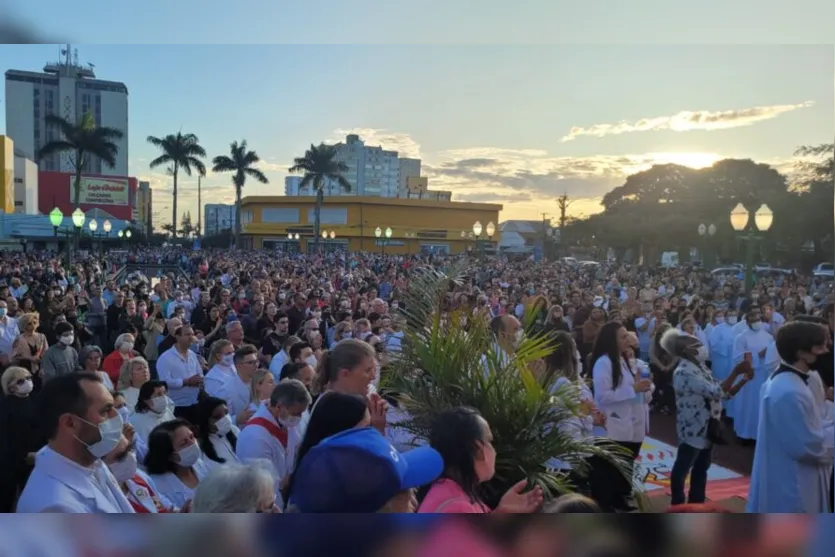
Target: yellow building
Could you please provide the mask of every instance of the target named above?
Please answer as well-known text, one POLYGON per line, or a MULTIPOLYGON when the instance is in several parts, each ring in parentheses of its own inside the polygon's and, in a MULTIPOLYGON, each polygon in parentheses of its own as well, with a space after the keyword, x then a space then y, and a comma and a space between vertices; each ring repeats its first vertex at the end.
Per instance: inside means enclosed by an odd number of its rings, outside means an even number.
MULTIPOLYGON (((431 252, 457 253, 478 248, 472 226, 478 221, 483 226, 482 241, 487 242, 486 230, 489 222, 497 225, 502 206, 497 204, 471 203, 417 199, 341 196, 325 197, 320 216, 321 232, 328 232, 328 240, 319 242, 327 250, 368 251, 383 250, 387 253, 408 253, 431 252), (379 239, 375 233, 378 227, 382 231, 379 239), (391 237, 387 239, 385 232, 391 228, 391 237)), ((278 247, 307 253, 313 246, 315 197, 265 196, 249 196, 242 199, 241 221, 245 247, 272 249, 278 247)), ((497 231, 492 239, 493 246, 500 240, 497 231)))
POLYGON ((14 173, 14 145, 12 139, 6 136, 0 135, 0 211, 9 214, 15 213, 14 173))

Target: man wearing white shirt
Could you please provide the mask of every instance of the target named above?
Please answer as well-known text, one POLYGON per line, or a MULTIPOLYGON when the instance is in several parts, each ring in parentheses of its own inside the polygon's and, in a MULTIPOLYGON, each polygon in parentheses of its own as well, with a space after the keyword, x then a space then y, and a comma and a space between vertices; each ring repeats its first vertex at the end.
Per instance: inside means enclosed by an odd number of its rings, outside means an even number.
POLYGON ((175 404, 174 415, 187 420, 193 424, 198 423, 197 408, 198 396, 204 380, 203 372, 197 356, 190 348, 195 341, 194 328, 190 325, 182 325, 174 331, 175 343, 173 347, 161 354, 157 362, 157 371, 159 380, 166 382, 168 387, 168 396, 175 404))
POLYGON ((118 445, 122 438, 123 421, 115 407, 113 398, 98 375, 85 373, 61 375, 45 385, 39 396, 42 404, 42 419, 47 428, 48 445, 36 454, 35 466, 17 504, 17 513, 53 512, 66 513, 134 513, 133 509, 121 491, 116 480, 101 459, 118 445))
POLYGON ((7 315, 8 308, 5 300, 0 299, 0 365, 8 365, 13 351, 13 345, 14 341, 20 334, 17 318, 16 319, 7 315))
POLYGON ((230 341, 220 340, 218 350, 219 361, 209 370, 205 377, 205 390, 211 396, 224 400, 227 404, 227 408, 233 422, 240 427, 244 426, 254 413, 248 409, 250 401, 250 386, 252 378, 257 370, 258 356, 258 349, 252 345, 246 345, 235 351, 230 341))
POLYGON ((268 402, 261 405, 238 437, 236 449, 237 456, 243 461, 266 459, 273 464, 276 480, 276 498, 278 506, 283 507, 281 489, 292 472, 294 465, 296 449, 301 444, 301 437, 298 428, 302 415, 311 403, 311 397, 306 387, 299 380, 286 380, 277 384, 268 402))
POLYGON ((276 383, 280 382, 280 375, 284 365, 290 362, 289 349, 295 344, 302 341, 299 337, 291 335, 285 339, 285 341, 281 351, 274 355, 270 361, 269 370, 273 375, 276 383))

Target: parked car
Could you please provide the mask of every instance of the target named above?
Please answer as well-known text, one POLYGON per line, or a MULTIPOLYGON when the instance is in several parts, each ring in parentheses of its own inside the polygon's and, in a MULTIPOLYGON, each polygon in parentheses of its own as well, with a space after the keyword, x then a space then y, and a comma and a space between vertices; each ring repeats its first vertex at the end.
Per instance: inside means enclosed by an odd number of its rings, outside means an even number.
POLYGON ((754 268, 756 272, 759 272, 767 270, 772 268, 772 264, 765 262, 760 262, 755 264, 754 268))
POLYGON ((835 274, 835 266, 831 263, 819 263, 813 270, 813 275, 823 277, 833 277, 835 274))

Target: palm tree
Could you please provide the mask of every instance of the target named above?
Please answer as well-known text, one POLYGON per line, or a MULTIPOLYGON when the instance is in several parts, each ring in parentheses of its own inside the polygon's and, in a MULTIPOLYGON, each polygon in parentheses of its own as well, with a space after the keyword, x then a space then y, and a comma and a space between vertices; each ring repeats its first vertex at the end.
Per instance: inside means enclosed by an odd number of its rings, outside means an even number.
MULTIPOLYGON (((200 159, 206 157, 205 149, 200 145, 198 137, 193 134, 185 134, 179 132, 175 134, 170 134, 162 138, 148 136, 147 141, 161 150, 162 154, 150 163, 151 169, 162 165, 170 164, 169 172, 173 177, 173 195, 172 222, 177 222, 177 217, 178 174, 181 168, 188 176, 192 176, 192 169, 196 170, 201 177, 206 176, 206 167, 200 159)), ((172 239, 176 237, 176 226, 172 232, 172 239)))
POLYGON ((261 171, 253 166, 261 161, 256 152, 247 150, 247 140, 242 140, 240 144, 236 141, 232 142, 230 148, 230 156, 224 155, 216 156, 213 160, 213 172, 234 172, 232 180, 235 187, 236 198, 235 207, 235 246, 239 247, 241 227, 241 192, 248 175, 264 184, 268 183, 268 179, 261 171))
POLYGON ((347 192, 351 191, 352 186, 342 174, 349 170, 345 163, 335 160, 337 153, 337 147, 322 143, 317 146, 311 145, 303 157, 294 158, 294 165, 289 169, 290 173, 305 173, 300 185, 300 189, 311 185, 316 194, 316 200, 314 214, 314 251, 318 248, 320 224, 320 211, 324 196, 324 189, 328 182, 335 182, 347 192))
MULTIPOLYGON (((118 147, 113 141, 123 138, 123 132, 117 129, 108 127, 96 127, 94 118, 90 113, 86 113, 79 122, 72 122, 54 114, 48 114, 45 118, 46 125, 57 127, 62 135, 61 139, 50 141, 41 148, 37 155, 38 160, 54 154, 70 153, 69 160, 74 170, 73 203, 77 209, 80 204, 80 185, 82 174, 87 168, 91 155, 99 157, 109 168, 115 167, 116 162, 115 158, 118 153, 118 147)), ((80 230, 76 229, 76 241, 80 230)))

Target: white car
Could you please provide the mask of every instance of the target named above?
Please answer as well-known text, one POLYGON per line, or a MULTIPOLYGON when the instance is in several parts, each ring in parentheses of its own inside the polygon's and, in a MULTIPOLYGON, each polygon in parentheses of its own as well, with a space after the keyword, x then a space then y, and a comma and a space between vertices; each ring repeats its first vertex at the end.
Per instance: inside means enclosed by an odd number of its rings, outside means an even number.
POLYGON ((835 266, 831 263, 819 263, 813 270, 813 276, 829 277, 833 277, 835 274, 835 266))

